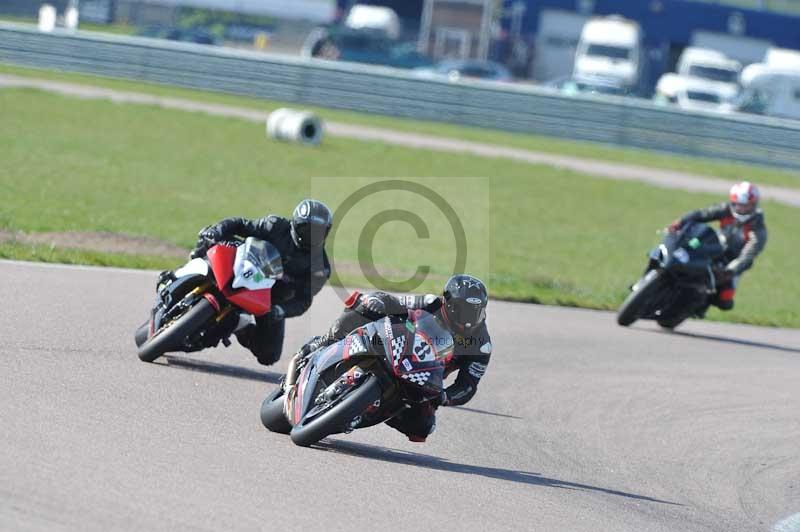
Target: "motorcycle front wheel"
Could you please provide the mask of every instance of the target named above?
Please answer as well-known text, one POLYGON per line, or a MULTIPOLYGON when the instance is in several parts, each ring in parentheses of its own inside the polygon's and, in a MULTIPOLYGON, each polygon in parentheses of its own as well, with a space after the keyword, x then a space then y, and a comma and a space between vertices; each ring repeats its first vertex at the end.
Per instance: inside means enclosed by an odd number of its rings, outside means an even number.
POLYGON ((139 359, 145 362, 153 362, 165 353, 180 347, 186 338, 196 332, 216 314, 214 307, 204 298, 200 298, 196 304, 176 320, 164 326, 157 331, 139 347, 138 354, 139 359))
POLYGON ((628 326, 640 318, 647 306, 662 287, 664 282, 663 272, 659 270, 650 270, 637 284, 637 289, 631 292, 620 307, 617 314, 617 323, 622 326, 628 326))
POLYGON ((284 413, 284 406, 285 398, 282 384, 266 397, 262 403, 260 411, 260 418, 265 428, 272 432, 283 434, 289 434, 292 428, 284 413))
POLYGON ((349 392, 335 405, 329 410, 308 420, 304 418, 292 428, 290 435, 292 442, 299 446, 307 447, 330 435, 339 433, 344 431, 349 423, 357 416, 361 414, 372 404, 382 397, 382 392, 377 377, 369 375, 366 380, 349 392))

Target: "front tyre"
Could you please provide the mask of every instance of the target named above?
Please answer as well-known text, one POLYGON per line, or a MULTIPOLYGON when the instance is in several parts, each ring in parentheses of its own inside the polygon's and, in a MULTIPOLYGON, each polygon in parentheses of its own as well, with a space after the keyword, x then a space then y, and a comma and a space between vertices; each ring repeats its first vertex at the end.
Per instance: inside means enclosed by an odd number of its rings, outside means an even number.
POLYGON ((362 413, 371 405, 381 398, 382 392, 377 379, 374 375, 369 375, 365 381, 347 393, 345 397, 329 410, 309 420, 303 419, 291 429, 290 436, 295 445, 307 447, 332 434, 343 432, 354 418, 362 413))
POLYGON ((216 310, 205 298, 201 298, 194 306, 174 322, 160 329, 139 347, 138 356, 143 362, 152 362, 165 353, 181 346, 186 338, 196 332, 216 314, 216 310))
POLYGON ((282 384, 266 397, 262 403, 260 411, 260 418, 262 423, 269 431, 284 434, 290 434, 292 427, 286 417, 284 411, 285 397, 282 384))
POLYGON ((663 272, 660 270, 651 270, 637 283, 638 288, 630 293, 621 306, 618 311, 617 318, 617 323, 622 326, 628 326, 637 320, 643 313, 648 304, 659 291, 663 283, 663 272))

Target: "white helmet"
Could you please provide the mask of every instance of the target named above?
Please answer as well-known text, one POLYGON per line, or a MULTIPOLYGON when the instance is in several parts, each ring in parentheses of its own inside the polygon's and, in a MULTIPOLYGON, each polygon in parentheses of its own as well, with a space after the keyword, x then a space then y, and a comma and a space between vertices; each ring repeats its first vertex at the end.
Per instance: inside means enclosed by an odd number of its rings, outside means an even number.
POLYGON ((760 195, 759 189, 754 185, 749 182, 745 181, 731 187, 729 195, 732 215, 739 221, 744 222, 750 219, 755 213, 759 203, 760 195))

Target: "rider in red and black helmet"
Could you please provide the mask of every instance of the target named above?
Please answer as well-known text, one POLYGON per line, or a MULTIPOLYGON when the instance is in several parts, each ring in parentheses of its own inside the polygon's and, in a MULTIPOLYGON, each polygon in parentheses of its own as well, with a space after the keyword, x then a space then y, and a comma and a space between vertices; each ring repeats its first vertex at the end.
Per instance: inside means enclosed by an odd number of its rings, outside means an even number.
POLYGON ((749 182, 745 181, 736 184, 731 187, 728 201, 699 210, 692 211, 670 225, 670 231, 678 231, 685 223, 720 221, 720 231, 726 238, 726 249, 724 257, 724 268, 717 273, 718 280, 717 293, 711 298, 710 303, 725 311, 733 308, 735 293, 739 278, 742 273, 752 267, 755 259, 763 250, 767 241, 767 230, 763 211, 759 208, 760 194, 758 187, 749 182))
POLYGON ((441 296, 432 294, 393 296, 385 292, 355 293, 347 300, 345 309, 326 334, 315 338, 300 349, 292 363, 297 363, 299 359, 320 348, 335 343, 352 331, 368 323, 390 316, 407 317, 409 310, 420 309, 436 316, 451 333, 454 340, 454 353, 446 368, 446 375, 457 371, 456 379, 437 400, 410 408, 388 421, 387 424, 407 435, 410 441, 423 442, 435 427, 435 411, 440 406, 456 406, 465 404, 476 394, 478 384, 487 368, 492 352, 492 345, 485 321, 488 293, 484 283, 475 277, 468 275, 455 275, 448 280, 441 296))

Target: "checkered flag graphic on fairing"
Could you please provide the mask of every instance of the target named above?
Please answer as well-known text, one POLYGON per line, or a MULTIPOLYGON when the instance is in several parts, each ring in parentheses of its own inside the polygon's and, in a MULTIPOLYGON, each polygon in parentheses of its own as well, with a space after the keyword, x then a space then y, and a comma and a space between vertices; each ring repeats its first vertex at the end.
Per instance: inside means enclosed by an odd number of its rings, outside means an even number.
POLYGON ((392 338, 391 343, 393 356, 395 363, 399 362, 399 361, 405 350, 406 342, 406 338, 402 336, 392 338))
POLYGON ((429 372, 420 372, 418 373, 405 374, 401 376, 403 378, 415 383, 415 384, 422 385, 426 383, 429 379, 432 374, 429 372))

